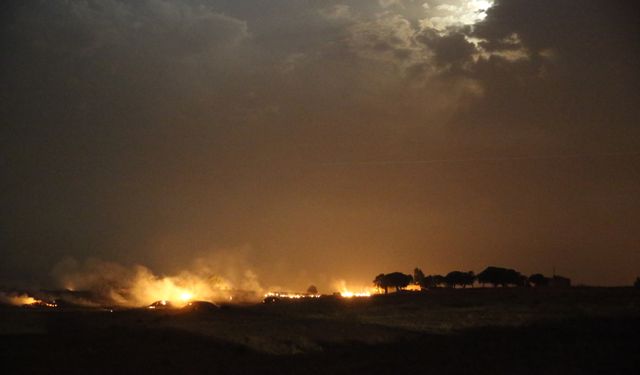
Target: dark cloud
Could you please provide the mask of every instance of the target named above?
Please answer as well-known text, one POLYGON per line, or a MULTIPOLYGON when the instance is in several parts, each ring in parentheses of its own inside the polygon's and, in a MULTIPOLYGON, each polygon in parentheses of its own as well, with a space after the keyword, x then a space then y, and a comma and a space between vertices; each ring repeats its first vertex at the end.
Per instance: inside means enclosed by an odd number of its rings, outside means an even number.
MULTIPOLYGON (((488 18, 476 27, 471 35, 481 40, 480 45, 490 56, 480 59, 473 68, 473 76, 484 88, 485 94, 475 110, 469 114, 465 122, 481 120, 487 123, 501 124, 506 127, 520 126, 528 130, 537 129, 547 131, 549 136, 559 139, 555 147, 573 148, 578 147, 631 150, 638 139, 638 131, 632 124, 640 118, 636 103, 639 98, 633 87, 639 82, 639 76, 633 67, 639 59, 637 26, 631 20, 631 11, 624 2, 613 2, 596 1, 580 7, 569 1, 499 1, 489 12, 488 18)), ((546 144, 554 141, 544 140, 546 144)))
POLYGON ((467 35, 461 31, 441 35, 430 28, 421 32, 416 38, 419 42, 424 44, 426 48, 430 49, 434 54, 434 63, 443 66, 452 65, 458 67, 462 67, 471 62, 473 57, 477 52, 476 46, 467 39, 467 35))

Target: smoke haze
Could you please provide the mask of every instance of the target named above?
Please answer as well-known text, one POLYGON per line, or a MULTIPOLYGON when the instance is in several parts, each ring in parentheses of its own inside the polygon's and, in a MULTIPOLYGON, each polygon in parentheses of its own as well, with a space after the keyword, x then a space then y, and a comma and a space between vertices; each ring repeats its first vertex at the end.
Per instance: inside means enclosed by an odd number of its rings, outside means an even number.
POLYGON ((640 268, 640 177, 639 36, 635 5, 628 1, 518 0, 275 1, 179 0, 108 1, 12 0, 0 4, 0 119, 0 206, 0 283, 9 286, 49 286, 73 282, 75 288, 94 288, 103 282, 119 298, 138 304, 150 298, 120 294, 118 288, 144 281, 151 290, 166 277, 173 286, 216 274, 221 283, 203 287, 203 293, 223 293, 227 284, 242 290, 282 289, 304 291, 311 283, 330 293, 339 279, 350 285, 367 286, 378 273, 422 268, 426 273, 445 273, 454 269, 481 271, 486 265, 505 265, 526 273, 557 271, 579 283, 606 285, 630 284, 640 268), (466 160, 462 163, 412 163, 421 160, 466 160))

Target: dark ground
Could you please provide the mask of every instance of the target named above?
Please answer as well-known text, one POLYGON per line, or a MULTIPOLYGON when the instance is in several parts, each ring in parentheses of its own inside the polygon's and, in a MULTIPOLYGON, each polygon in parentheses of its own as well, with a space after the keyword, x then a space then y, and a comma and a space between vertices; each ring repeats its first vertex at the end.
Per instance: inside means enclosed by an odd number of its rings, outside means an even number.
POLYGON ((562 290, 509 289, 505 290, 451 290, 432 293, 388 296, 362 300, 317 300, 267 305, 230 307, 213 313, 191 314, 137 310, 122 311, 38 310, 19 308, 0 309, 0 358, 6 373, 39 374, 138 373, 289 374, 352 374, 359 373, 378 374, 416 372, 446 374, 640 374, 640 292, 629 288, 573 288, 562 290))

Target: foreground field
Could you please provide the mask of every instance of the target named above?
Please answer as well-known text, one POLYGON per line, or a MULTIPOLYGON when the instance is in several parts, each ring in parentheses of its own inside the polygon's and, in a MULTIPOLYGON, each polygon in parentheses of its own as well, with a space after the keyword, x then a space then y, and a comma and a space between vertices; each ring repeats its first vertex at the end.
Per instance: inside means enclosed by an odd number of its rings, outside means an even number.
POLYGON ((627 288, 574 288, 570 289, 508 289, 444 290, 430 293, 381 296, 369 299, 340 300, 332 298, 250 306, 231 306, 212 313, 194 314, 141 310, 115 311, 44 311, 10 308, 0 310, 0 358, 11 373, 284 373, 395 373, 406 371, 477 374, 526 374, 639 373, 640 367, 636 346, 640 335, 640 292, 627 288))

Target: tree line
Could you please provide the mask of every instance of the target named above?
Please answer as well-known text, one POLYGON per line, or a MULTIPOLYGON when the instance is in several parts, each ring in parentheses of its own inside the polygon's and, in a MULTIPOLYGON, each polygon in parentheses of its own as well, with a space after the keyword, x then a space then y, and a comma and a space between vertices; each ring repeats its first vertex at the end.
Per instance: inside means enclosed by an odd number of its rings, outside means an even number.
POLYGON ((567 287, 571 285, 570 279, 561 276, 555 275, 551 277, 547 277, 540 273, 537 273, 527 276, 513 269, 493 266, 489 266, 484 270, 476 275, 473 271, 464 272, 462 271, 452 271, 445 275, 425 275, 423 271, 419 268, 415 268, 413 275, 396 272, 385 274, 378 274, 372 282, 379 290, 384 290, 386 295, 391 287, 398 291, 406 288, 411 284, 418 285, 423 290, 441 288, 472 287, 477 283, 484 287, 487 284, 496 287, 542 287, 546 286, 567 287))

